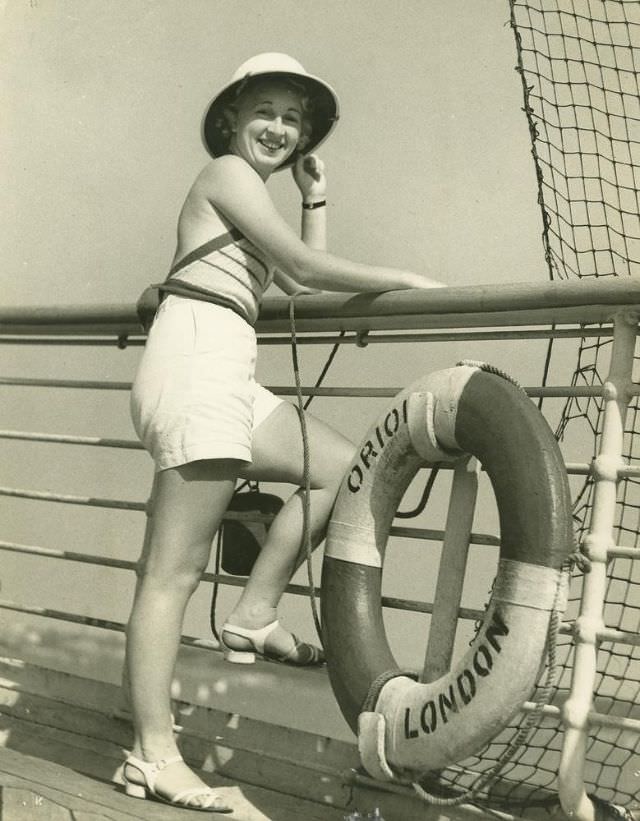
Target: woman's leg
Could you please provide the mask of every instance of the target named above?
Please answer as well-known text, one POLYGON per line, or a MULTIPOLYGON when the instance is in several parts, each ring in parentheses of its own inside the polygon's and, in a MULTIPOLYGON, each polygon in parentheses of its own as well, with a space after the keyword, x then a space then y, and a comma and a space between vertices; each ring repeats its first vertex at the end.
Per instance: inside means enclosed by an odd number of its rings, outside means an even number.
MULTIPOLYGON (((208 562, 212 540, 230 500, 242 462, 235 460, 205 460, 158 473, 147 555, 143 562, 127 632, 127 667, 135 733, 134 755, 148 761, 155 761, 176 754, 170 707, 170 690, 186 606, 208 562)), ((163 769, 161 789, 166 794, 202 784, 184 764, 163 769)))
MULTIPOLYGON (((303 490, 298 490, 291 496, 273 521, 266 540, 236 607, 226 622, 249 628, 259 628, 275 620, 277 605, 296 568, 304 558, 303 531, 303 490)), ((328 521, 339 486, 354 453, 354 446, 333 428, 308 414, 305 417, 308 437, 311 485, 310 502, 310 526, 312 546, 316 547, 324 537, 328 521)), ((255 429, 252 446, 252 464, 242 472, 243 477, 259 480, 286 482, 304 486, 302 437, 299 416, 293 404, 282 403, 255 429)), ((270 651, 285 654, 293 648, 293 638, 283 628, 268 636, 267 647, 270 651)), ((235 641, 234 646, 241 650, 242 641, 235 641)))

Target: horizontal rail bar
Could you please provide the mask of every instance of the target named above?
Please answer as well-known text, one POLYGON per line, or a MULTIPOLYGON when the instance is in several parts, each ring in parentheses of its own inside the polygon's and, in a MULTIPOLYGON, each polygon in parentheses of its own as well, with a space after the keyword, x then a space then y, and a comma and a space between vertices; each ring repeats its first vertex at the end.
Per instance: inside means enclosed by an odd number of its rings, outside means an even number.
MULTIPOLYGON (((109 625, 114 623, 79 614, 69 614, 63 611, 59 611, 4 600, 0 600, 0 609, 5 609, 48 617, 55 619, 59 618, 90 626, 99 626, 108 629, 120 629, 109 625)), ((385 608, 428 614, 432 613, 433 607, 432 603, 421 602, 390 597, 382 597, 381 602, 385 608)), ((208 573, 204 573, 201 580, 210 583, 215 582, 226 585, 239 587, 244 586, 246 580, 235 577, 218 576, 208 573)), ((459 619, 477 621, 483 618, 485 611, 460 607, 458 615, 459 619)), ((302 585, 291 584, 286 587, 286 592, 293 595, 309 595, 309 587, 302 585)), ((563 624, 560 628, 560 633, 567 634, 571 632, 571 625, 563 624)), ((318 588, 314 588, 314 594, 319 595, 322 591, 318 588)))
MULTIPOLYGON (((137 566, 136 562, 108 557, 100 557, 96 555, 23 544, 5 541, 0 541, 0 550, 22 554, 39 556, 119 569, 135 570, 137 566)), ((424 602, 396 597, 382 596, 382 605, 390 609, 397 609, 428 614, 432 613, 433 603, 424 602)), ((640 644, 640 635, 606 628, 597 635, 604 640, 636 646, 640 644)), ((202 581, 230 586, 244 586, 245 582, 244 577, 237 577, 205 572, 202 576, 202 581)), ((486 611, 473 608, 459 607, 458 614, 459 619, 478 620, 484 617, 486 611)), ((295 595, 309 595, 308 585, 288 584, 286 592, 295 595)), ((572 623, 566 622, 561 625, 560 632, 564 634, 571 634, 573 630, 572 623)), ((314 588, 314 595, 321 595, 321 588, 314 588)), ((233 511, 233 518, 238 518, 238 513, 233 511)))
POLYGON ((4 377, 0 376, 0 385, 5 385, 27 387, 50 387, 80 389, 111 390, 131 390, 132 383, 128 382, 97 380, 50 379, 40 378, 4 377))
MULTIPOLYGON (((0 600, 0 609, 32 615, 40 616, 46 618, 110 630, 125 633, 126 625, 120 622, 70 613, 49 608, 21 604, 6 600, 0 600)), ((182 635, 179 643, 185 645, 215 651, 220 650, 217 642, 207 639, 182 635)))
MULTIPOLYGON (((124 632, 124 625, 118 622, 31 605, 27 605, 6 600, 0 600, 0 609, 71 622, 88 626, 92 626, 124 632)), ((592 722, 604 726, 640 731, 640 720, 609 716, 593 712, 590 716, 592 722)), ((383 596, 383 604, 387 607, 425 613, 431 613, 431 604, 394 599, 386 600, 383 596), (405 604, 414 605, 406 608, 405 604), (400 602, 404 605, 398 608, 400 602)), ((203 574, 203 581, 225 583, 240 586, 244 583, 240 580, 216 577, 212 574, 203 574)), ((461 608, 459 618, 476 620, 484 615, 484 611, 461 608)), ((182 637, 193 646, 206 646, 214 643, 207 640, 188 637, 182 637)), ((297 585, 290 585, 294 589, 286 591, 295 594, 301 591, 308 595, 308 588, 297 585)), ((546 714, 559 714, 559 708, 548 706, 543 709, 546 714)), ((531 702, 527 702, 524 709, 531 711, 539 708, 531 702)), ((563 633, 567 632, 567 625, 563 625, 563 633)), ((113 560, 120 566, 120 560, 113 560)))
MULTIPOLYGON (((609 322, 616 310, 640 311, 640 280, 630 277, 600 278, 597 282, 569 280, 537 283, 519 282, 484 285, 455 286, 441 289, 397 291, 382 293, 308 295, 296 301, 296 326, 298 332, 326 330, 390 330, 519 326, 609 322)), ((45 334, 139 336, 141 330, 134 304, 8 307, 0 309, 0 333, 14 335, 45 334)), ((258 333, 288 332, 290 325, 290 299, 286 297, 271 297, 264 300, 257 326, 258 333)))
MULTIPOLYGON (((68 494, 60 494, 51 492, 5 487, 0 486, 0 496, 4 496, 67 504, 73 504, 114 509, 122 509, 143 512, 147 510, 147 503, 122 500, 83 496, 68 494)), ((248 515, 240 511, 228 511, 223 515, 223 520, 260 522, 269 523, 273 520, 275 514, 264 514, 253 512, 248 515)))
MULTIPOLYGON (((143 445, 137 440, 130 440, 101 437, 90 437, 65 434, 55 434, 14 430, 0 430, 0 439, 69 444, 138 450, 144 450, 143 445)), ((590 463, 566 463, 565 467, 568 474, 573 475, 587 475, 591 473, 592 467, 590 463)), ((625 466, 619 469, 619 476, 640 477, 640 467, 625 466)), ((452 469, 450 465, 443 465, 442 468, 446 470, 452 469)))
MULTIPOLYGON (((0 550, 22 554, 39 556, 119 569, 136 571, 137 563, 129 560, 123 560, 110 557, 100 557, 96 555, 23 544, 5 541, 0 541, 0 550)), ((383 596, 381 601, 384 607, 426 614, 432 613, 433 603, 395 597, 383 596)), ((245 583, 245 578, 205 572, 201 576, 202 581, 230 586, 242 587, 245 583)), ((640 641, 638 635, 625 632, 606 629, 598 634, 602 639, 635 645, 640 641)), ((478 621, 484 617, 485 611, 480 609, 460 607, 457 614, 459 619, 478 621)), ((285 590, 288 594, 309 596, 309 586, 290 583, 285 590)), ((560 633, 570 636, 573 632, 573 623, 565 622, 560 625, 560 633)), ((321 595, 321 589, 314 586, 314 595, 321 595)), ((233 512, 233 518, 238 518, 238 512, 233 512)))
POLYGON ((631 731, 637 734, 640 733, 640 720, 634 719, 628 717, 603 714, 596 711, 590 711, 588 715, 589 723, 593 726, 598 726, 608 728, 631 731))
MULTIPOLYGON (((0 496, 4 496, 67 504, 73 504, 113 509, 123 509, 135 511, 146 511, 148 503, 74 495, 7 487, 0 486, 0 496)), ((428 540, 441 541, 444 534, 442 530, 396 526, 390 528, 390 535, 405 538, 414 538, 428 540)), ((261 514, 253 511, 249 514, 239 511, 228 511, 223 515, 223 521, 242 521, 271 523, 274 518, 274 514, 261 514)), ((478 545, 484 545, 499 546, 500 542, 497 537, 490 535, 473 533, 471 543, 478 545)))
MULTIPOLYGON (((135 346, 145 346, 147 337, 130 335, 109 338, 92 336, 88 335, 83 337, 47 336, 21 336, 0 334, 0 344, 10 345, 59 346, 76 346, 115 347, 122 349, 135 346)), ((608 335, 605 328, 604 336, 608 335)))
MULTIPOLYGON (((127 391, 131 389, 132 382, 38 378, 0 377, 0 385, 19 387, 51 387, 76 389, 121 390, 127 391)), ((391 387, 354 387, 348 386, 320 387, 303 386, 300 393, 304 396, 365 398, 393 398, 403 389, 399 386, 391 387)), ((542 387, 532 386, 523 388, 530 397, 564 398, 601 396, 604 388, 598 384, 594 386, 548 386, 542 387)), ((293 386, 267 385, 268 389, 280 396, 297 396, 297 388, 293 386)))
MULTIPOLYGON (((137 511, 146 511, 147 503, 122 500, 54 493, 45 491, 37 491, 25 489, 4 487, 0 487, 0 496, 4 496, 67 504, 73 504, 116 509, 123 509, 137 511)), ((248 514, 238 511, 227 511, 222 520, 261 522, 268 523, 273 522, 274 514, 263 514, 255 512, 248 514)))
MULTIPOLYGON (((614 336, 612 327, 602 326, 598 327, 521 329, 517 330, 493 330, 430 332, 422 333, 376 332, 360 334, 350 333, 338 338, 327 332, 323 335, 313 334, 304 334, 297 337, 297 345, 312 345, 331 344, 348 345, 352 344, 363 345, 383 343, 401 343, 432 342, 525 340, 571 338, 605 338, 614 336)), ((23 336, 0 334, 0 344, 15 345, 53 345, 118 347, 123 348, 146 345, 146 337, 131 335, 109 338, 88 336, 82 337, 54 336, 23 336)), ((258 335, 258 342, 262 345, 291 345, 291 334, 278 336, 258 335)))
POLYGON ((142 511, 146 511, 146 503, 128 501, 85 496, 72 495, 5 487, 0 487, 0 496, 4 496, 67 504, 71 504, 103 508, 142 511))
MULTIPOLYGON (((414 538, 423 539, 429 541, 442 541, 444 534, 444 530, 396 526, 392 526, 389 532, 391 536, 395 536, 403 538, 414 538)), ((500 546, 500 539, 495 536, 487 534, 472 533, 470 542, 471 544, 489 546, 500 546)))
POLYGON ((640 634, 606 627, 602 631, 597 631, 597 635, 601 640, 618 644, 622 644, 630 646, 640 646, 640 634))
MULTIPOLYGON (((459 331, 453 330, 441 332, 420 332, 408 333, 388 331, 349 333, 341 337, 330 336, 328 331, 325 335, 304 334, 297 337, 297 344, 334 344, 345 345, 354 344, 365 348, 368 344, 391 343, 416 343, 468 341, 484 341, 525 340, 571 338, 605 338, 614 336, 612 328, 606 325, 593 328, 540 328, 536 329, 459 331)), ((258 343, 262 345, 291 345, 291 334, 279 336, 258 336, 258 343)))
MULTIPOLYGON (((137 566, 136 562, 108 557, 101 557, 89 554, 4 541, 0 541, 0 551, 4 551, 70 561, 108 567, 135 571, 137 566)), ((380 601, 385 608, 428 614, 433 613, 433 603, 388 596, 383 596, 380 601)), ((202 581, 229 586, 241 587, 245 586, 245 578, 205 572, 201 577, 202 581)), ((623 633, 619 631, 611 631, 609 636, 606 630, 598 634, 606 640, 617 641, 621 643, 638 644, 638 638, 635 634, 623 633)), ((464 620, 480 621, 485 615, 485 611, 475 608, 459 607, 458 618, 464 620)), ((293 595, 309 595, 309 586, 291 583, 286 586, 286 592, 293 595)), ((560 624, 559 632, 565 635, 573 635, 573 625, 570 621, 560 624)), ((314 586, 314 595, 321 595, 321 589, 314 586)))
POLYGON ((612 558, 619 558, 640 559, 640 547, 633 547, 617 546, 607 550, 607 555, 612 558))
MULTIPOLYGON (((590 725, 640 733, 640 720, 621 716, 614 716, 594 711, 589 711, 588 720, 590 725)), ((533 702, 528 701, 523 704, 522 711, 528 713, 539 712, 543 715, 560 719, 562 718, 562 708, 554 705, 545 705, 541 706, 537 705, 533 702)))
POLYGON ((103 557, 85 553, 62 550, 33 545, 27 545, 5 541, 0 541, 0 550, 21 554, 52 558, 120 569, 135 570, 137 563, 130 560, 126 560, 109 557, 103 557))
MULTIPOLYGON (((569 462, 564 465, 568 474, 575 475, 589 475, 592 471, 592 463, 573 463, 569 462)), ((633 477, 640 477, 640 466, 625 465, 617 469, 620 478, 633 477)))
POLYGON ((68 435, 6 430, 0 430, 0 439, 13 440, 83 445, 125 449, 144 450, 143 444, 136 440, 130 440, 94 437, 68 435))
MULTIPOLYGON (((101 437, 92 437, 13 430, 0 430, 0 439, 69 444, 138 450, 144 450, 143 445, 137 440, 130 440, 101 437)), ((566 463, 565 467, 568 474, 573 475, 587 475, 591 473, 592 467, 590 463, 566 463)), ((640 476, 640 467, 625 466, 619 469, 620 476, 626 476, 635 477, 640 476)), ((443 465, 441 469, 448 470, 452 469, 450 465, 443 465)))
MULTIPOLYGON (((22 544, 4 541, 0 541, 0 550, 26 555, 31 555, 113 568, 135 571, 137 566, 136 562, 108 557, 101 557, 90 554, 22 544)), ((403 598, 383 596, 381 601, 384 607, 412 612, 427 613, 432 613, 432 604, 403 598)), ((241 587, 245 585, 245 577, 237 577, 205 572, 201 577, 202 581, 229 586, 241 587)), ((286 588, 285 592, 294 595, 309 596, 309 586, 290 583, 286 588)), ((483 615, 483 611, 467 608, 460 608, 459 617, 463 619, 477 620, 483 615)), ((320 588, 314 588, 314 595, 320 595, 320 588)))
MULTIPOLYGON (((402 387, 384 387, 380 388, 335 386, 331 387, 301 387, 302 396, 330 397, 334 396, 360 398, 393 398, 401 391, 402 387)), ((532 398, 542 397, 553 398, 584 397, 595 397, 602 396, 603 387, 599 385, 593 386, 548 386, 542 387, 532 386, 522 388, 532 398)), ((268 385, 268 389, 279 396, 294 396, 298 393, 294 386, 268 385)))

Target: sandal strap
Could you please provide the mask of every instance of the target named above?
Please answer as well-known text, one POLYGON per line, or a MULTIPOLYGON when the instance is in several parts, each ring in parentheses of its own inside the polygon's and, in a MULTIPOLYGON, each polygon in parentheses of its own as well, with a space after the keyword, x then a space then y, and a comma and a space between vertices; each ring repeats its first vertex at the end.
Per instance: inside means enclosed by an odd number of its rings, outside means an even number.
POLYGON ((168 758, 164 758, 154 763, 159 771, 164 769, 168 766, 174 763, 182 762, 184 758, 180 755, 175 755, 168 758))
POLYGON ((125 764, 130 764, 144 772, 149 769, 155 769, 159 770, 163 769, 170 764, 183 761, 183 757, 179 754, 166 758, 160 759, 156 761, 145 761, 132 754, 126 758, 125 764))
POLYGON ((199 787, 184 789, 171 796, 158 793, 155 788, 156 781, 158 773, 170 765, 184 760, 181 755, 174 755, 157 761, 149 762, 130 754, 125 762, 125 766, 130 765, 139 771, 143 777, 147 789, 155 796, 170 804, 186 807, 210 809, 218 807, 222 809, 226 807, 221 796, 210 787, 206 785, 199 787), (203 803, 194 804, 190 799, 201 797, 206 799, 203 803))
POLYGON ((295 634, 291 634, 294 644, 293 648, 288 652, 280 655, 274 652, 267 652, 264 647, 269 635, 280 625, 277 619, 262 628, 253 629, 227 623, 223 625, 221 633, 222 644, 224 645, 224 634, 234 635, 250 642, 254 651, 268 659, 300 666, 316 665, 321 663, 321 650, 314 645, 301 641, 295 634), (302 654, 304 658, 297 658, 302 654))
POLYGON ((242 627, 237 625, 225 623, 222 628, 222 633, 228 633, 250 641, 254 648, 260 655, 264 655, 266 638, 280 625, 278 619, 261 628, 254 629, 242 627))
POLYGON ((291 651, 285 655, 281 657, 281 661, 286 662, 290 661, 294 664, 298 664, 301 666, 305 666, 318 663, 320 658, 320 649, 314 645, 302 641, 292 633, 292 637, 295 643, 291 651), (297 659, 301 652, 307 654, 306 659, 297 659))
POLYGON ((209 800, 204 806, 209 807, 213 806, 217 801, 221 801, 221 797, 211 788, 204 786, 194 788, 186 789, 179 792, 172 796, 171 802, 175 804, 181 804, 185 806, 190 806, 189 802, 191 798, 202 797, 209 800))
POLYGON ((152 793, 155 791, 155 785, 157 774, 171 764, 183 761, 182 755, 177 755, 151 762, 146 761, 133 755, 129 755, 125 762, 125 769, 128 765, 133 767, 139 771, 143 777, 146 785, 152 793))

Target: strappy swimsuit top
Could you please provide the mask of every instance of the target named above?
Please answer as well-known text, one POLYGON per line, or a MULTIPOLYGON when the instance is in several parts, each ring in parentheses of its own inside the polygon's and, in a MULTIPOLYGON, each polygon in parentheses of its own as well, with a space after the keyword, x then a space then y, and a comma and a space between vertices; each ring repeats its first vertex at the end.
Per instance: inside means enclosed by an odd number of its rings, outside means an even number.
POLYGON ((252 325, 257 321, 262 296, 273 279, 273 270, 262 253, 238 229, 234 229, 209 241, 188 254, 172 267, 166 281, 150 286, 164 294, 174 294, 207 301, 229 308, 252 325))

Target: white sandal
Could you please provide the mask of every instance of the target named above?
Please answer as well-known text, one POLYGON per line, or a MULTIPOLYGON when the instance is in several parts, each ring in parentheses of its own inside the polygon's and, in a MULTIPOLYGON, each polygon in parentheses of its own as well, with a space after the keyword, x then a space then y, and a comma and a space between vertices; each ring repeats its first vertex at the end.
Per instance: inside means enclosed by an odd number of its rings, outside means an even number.
POLYGON ((265 643, 269 635, 279 626, 279 622, 276 620, 262 628, 254 629, 241 627, 234 624, 224 623, 220 635, 220 642, 224 651, 224 660, 238 664, 251 664, 255 662, 256 654, 268 660, 289 664, 295 666, 318 666, 325 663, 323 651, 317 646, 300 641, 293 633, 294 647, 287 654, 280 654, 266 650, 265 643), (251 649, 240 650, 233 648, 227 644, 224 639, 225 634, 238 637, 249 642, 251 649))
POLYGON ((149 797, 174 806, 201 811, 228 813, 233 811, 213 789, 205 785, 180 791, 171 797, 166 797, 156 791, 155 785, 158 773, 171 764, 183 761, 182 756, 178 755, 154 762, 148 762, 131 755, 127 759, 123 768, 123 777, 126 794, 132 797, 144 799, 149 797), (144 783, 133 781, 127 776, 127 766, 131 766, 138 770, 144 779, 144 783), (207 799, 202 803, 190 803, 192 798, 201 797, 207 799))

